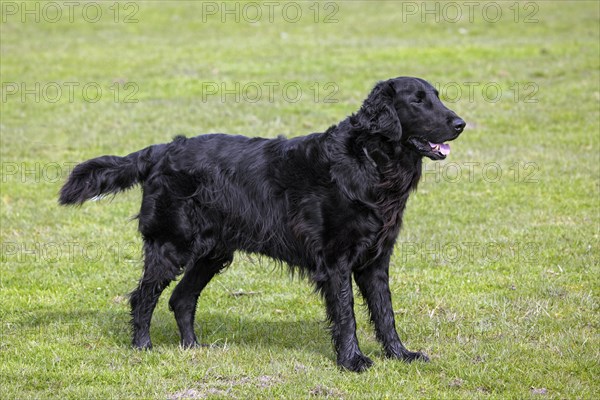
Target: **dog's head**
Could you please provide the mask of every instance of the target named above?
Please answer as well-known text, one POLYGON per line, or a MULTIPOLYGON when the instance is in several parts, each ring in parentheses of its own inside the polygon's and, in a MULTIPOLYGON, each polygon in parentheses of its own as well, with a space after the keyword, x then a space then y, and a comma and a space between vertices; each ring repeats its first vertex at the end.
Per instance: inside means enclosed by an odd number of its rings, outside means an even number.
POLYGON ((373 134, 383 135, 386 139, 400 142, 419 154, 434 160, 444 159, 450 152, 450 147, 446 142, 456 139, 463 130, 466 124, 457 114, 447 108, 439 99, 438 92, 431 84, 419 78, 407 77, 400 77, 378 83, 365 101, 357 116, 362 126, 367 128, 373 134))

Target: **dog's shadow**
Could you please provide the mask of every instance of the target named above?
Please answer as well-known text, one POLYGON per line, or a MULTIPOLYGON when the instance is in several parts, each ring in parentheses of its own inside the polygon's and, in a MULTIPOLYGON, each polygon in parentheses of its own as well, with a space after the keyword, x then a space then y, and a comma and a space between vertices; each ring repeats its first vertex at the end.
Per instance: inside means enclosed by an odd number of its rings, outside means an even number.
MULTIPOLYGON (((313 320, 302 320, 270 319, 224 312, 200 310, 196 316, 195 330, 201 343, 212 348, 223 348, 230 345, 277 348, 307 351, 322 354, 332 353, 331 342, 326 328, 327 324, 317 318, 313 320)), ((125 348, 131 346, 131 329, 129 323, 129 314, 118 309, 100 311, 42 310, 30 313, 19 321, 18 329, 38 335, 50 337, 59 335, 66 336, 73 342, 78 343, 96 342, 125 348)), ((154 348, 171 348, 179 346, 179 334, 172 312, 157 310, 152 320, 151 333, 154 348)))
MULTIPOLYGON (((331 342, 326 329, 326 323, 317 319, 313 320, 301 320, 271 319, 217 311, 199 311, 196 317, 195 330, 199 341, 204 345, 217 348, 233 344, 244 346, 250 346, 313 351, 319 353, 331 351, 331 342)), ((157 313, 153 319, 151 333, 155 346, 177 344, 179 340, 178 331, 173 316, 166 313, 157 313)))

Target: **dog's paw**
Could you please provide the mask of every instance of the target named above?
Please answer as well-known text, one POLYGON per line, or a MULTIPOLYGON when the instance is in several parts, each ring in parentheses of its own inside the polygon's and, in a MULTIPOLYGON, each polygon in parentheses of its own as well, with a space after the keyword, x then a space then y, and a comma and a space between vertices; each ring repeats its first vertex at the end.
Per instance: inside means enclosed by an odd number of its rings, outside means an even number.
POLYGON ((373 365, 373 361, 363 354, 361 353, 354 353, 351 357, 342 359, 338 359, 338 365, 343 368, 350 371, 355 372, 361 372, 365 371, 373 365))
POLYGON ((195 335, 193 336, 187 337, 181 340, 180 342, 180 346, 185 349, 192 349, 194 348, 201 347, 201 345, 198 341, 195 335))
POLYGON ((404 361, 409 363, 415 361, 429 362, 430 361, 428 356, 421 352, 414 352, 406 351, 404 352, 403 352, 400 358, 404 361))
POLYGON ((143 340, 133 341, 132 346, 137 350, 141 350, 139 351, 146 350, 151 350, 152 348, 152 344, 150 340, 148 338, 147 340, 143 340))
POLYGON ((196 348, 201 347, 200 343, 196 342, 198 341, 195 341, 191 342, 181 342, 180 345, 183 349, 192 349, 196 348))

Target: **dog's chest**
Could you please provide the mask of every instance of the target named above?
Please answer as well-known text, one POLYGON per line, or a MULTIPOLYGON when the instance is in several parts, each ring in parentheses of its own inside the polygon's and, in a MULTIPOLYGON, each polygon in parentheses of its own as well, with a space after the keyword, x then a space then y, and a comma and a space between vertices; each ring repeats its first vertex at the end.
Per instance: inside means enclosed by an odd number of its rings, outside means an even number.
POLYGON ((378 212, 382 222, 377 235, 377 246, 393 246, 402 224, 403 215, 411 191, 416 189, 421 173, 420 163, 416 168, 410 170, 398 169, 387 174, 381 182, 379 187, 377 204, 378 208, 378 212))

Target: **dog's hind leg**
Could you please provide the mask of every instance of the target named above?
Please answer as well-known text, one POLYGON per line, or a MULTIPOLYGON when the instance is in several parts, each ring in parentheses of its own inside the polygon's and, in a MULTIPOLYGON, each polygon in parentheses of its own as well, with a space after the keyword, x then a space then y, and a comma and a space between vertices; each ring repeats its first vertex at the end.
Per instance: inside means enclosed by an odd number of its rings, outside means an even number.
POLYGON ((169 302, 169 307, 173 311, 180 331, 181 339, 181 345, 184 347, 194 347, 199 345, 193 327, 198 298, 200 294, 205 287, 215 275, 232 261, 232 254, 215 257, 207 257, 196 260, 188 269, 181 280, 175 288, 169 302))
POLYGON ((180 261, 178 257, 178 253, 174 245, 170 243, 161 243, 148 240, 144 241, 144 272, 139 282, 138 286, 131 294, 130 298, 133 334, 133 338, 132 343, 134 347, 141 349, 148 349, 152 347, 150 336, 150 324, 153 312, 159 298, 164 289, 175 279, 180 269, 180 261))

